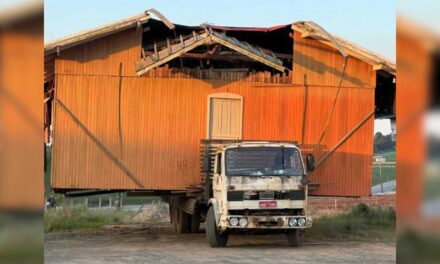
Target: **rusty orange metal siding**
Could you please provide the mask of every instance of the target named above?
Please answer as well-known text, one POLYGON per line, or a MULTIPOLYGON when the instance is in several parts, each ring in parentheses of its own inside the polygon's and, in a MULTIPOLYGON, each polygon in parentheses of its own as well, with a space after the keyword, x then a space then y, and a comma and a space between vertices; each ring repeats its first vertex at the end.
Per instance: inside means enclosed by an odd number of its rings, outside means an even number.
POLYGON ((88 75, 115 76, 119 75, 119 66, 122 62, 122 76, 135 76, 135 61, 139 59, 141 55, 141 49, 140 45, 141 33, 141 29, 132 28, 92 41, 80 45, 66 50, 62 50, 56 60, 55 67, 55 73, 65 75, 88 75))
MULTIPOLYGON (((175 78, 135 77, 134 63, 140 57, 139 34, 133 29, 81 46, 62 52, 56 63, 56 96, 132 173, 142 184, 142 189, 166 190, 182 190, 191 185, 200 184, 199 161, 200 139, 206 138, 208 94, 227 92, 243 95, 243 140, 297 140, 301 143, 315 144, 324 124, 336 89, 337 71, 342 65, 336 52, 312 47, 320 44, 310 40, 298 40, 307 44, 302 47, 295 39, 295 61, 293 75, 294 84, 280 84, 260 83, 247 79, 232 81, 205 80, 194 78, 175 78), (305 142, 301 142, 304 99, 304 74, 308 75, 308 96, 305 135, 305 142), (119 87, 118 66, 123 63, 123 73, 121 79, 121 103, 119 107, 119 87), (91 50, 96 51, 101 59, 87 57, 91 50), (119 110, 121 114, 122 141, 119 129, 119 110)), ((55 105, 54 122, 54 137, 52 175, 52 188, 65 188, 140 189, 99 148, 59 106, 55 105)), ((321 188, 314 194, 331 195, 364 196, 370 193, 373 128, 373 119, 369 121, 358 131, 310 177, 313 182, 321 183, 321 188)), ((374 109, 374 99, 375 73, 370 65, 351 58, 346 69, 349 82, 345 82, 327 133, 323 141, 327 151, 366 115, 374 109)))
MULTIPOLYGON (((143 184, 145 189, 168 189, 172 190, 183 189, 200 183, 199 162, 200 139, 206 138, 207 114, 207 94, 225 92, 238 94, 244 96, 243 139, 268 139, 293 140, 295 127, 294 112, 300 110, 297 105, 292 104, 294 95, 301 88, 283 87, 257 87, 251 82, 234 82, 225 84, 215 83, 195 79, 151 78, 123 77, 122 82, 121 120, 122 124, 122 144, 120 144, 118 133, 118 77, 57 75, 57 98, 106 146, 121 160, 143 184)), ((53 160, 53 171, 52 186, 59 188, 109 188, 138 189, 131 180, 119 170, 107 156, 85 134, 60 107, 56 106, 53 160)))
POLYGON ((398 229, 404 228, 407 225, 420 222, 422 207, 424 196, 425 181, 424 176, 430 174, 426 172, 426 161, 428 157, 429 141, 426 137, 424 129, 426 115, 425 114, 432 99, 432 73, 434 66, 434 56, 426 44, 437 45, 438 41, 432 42, 429 35, 425 32, 420 35, 412 30, 421 30, 408 25, 400 18, 398 30, 396 36, 397 58, 402 67, 399 66, 398 71, 399 77, 397 81, 397 88, 399 91, 396 98, 396 113, 399 117, 396 119, 397 131, 396 157, 398 165, 396 169, 397 190, 397 216, 399 220, 397 224, 398 229))
POLYGON ((2 213, 10 211, 14 212, 27 211, 40 212, 44 206, 44 178, 43 167, 44 161, 43 152, 43 133, 42 129, 43 117, 43 109, 41 104, 42 94, 40 86, 43 80, 43 37, 42 28, 44 23, 41 5, 41 13, 32 13, 32 18, 24 17, 13 21, 0 31, 0 129, 0 209, 2 213))
MULTIPOLYGON (((306 118, 304 132, 304 144, 309 145, 317 144, 325 125, 337 91, 344 60, 341 54, 336 50, 314 39, 302 38, 300 33, 294 32, 294 55, 293 78, 295 84, 303 83, 306 78, 307 90, 307 97, 306 118)), ((372 169, 374 120, 372 116, 319 167, 310 175, 310 181, 321 184, 319 188, 311 193, 315 195, 363 196, 370 195, 372 169)), ((349 57, 341 90, 336 103, 333 114, 330 120, 328 129, 321 143, 321 148, 313 146, 315 158, 319 160, 324 154, 330 150, 364 118, 374 110, 374 95, 376 83, 376 73, 371 65, 357 59, 349 57)), ((303 120, 303 113, 295 113, 295 119, 303 120)), ((303 97, 297 97, 297 103, 303 105, 303 97)), ((301 133, 296 133, 295 138, 302 138, 301 133)))

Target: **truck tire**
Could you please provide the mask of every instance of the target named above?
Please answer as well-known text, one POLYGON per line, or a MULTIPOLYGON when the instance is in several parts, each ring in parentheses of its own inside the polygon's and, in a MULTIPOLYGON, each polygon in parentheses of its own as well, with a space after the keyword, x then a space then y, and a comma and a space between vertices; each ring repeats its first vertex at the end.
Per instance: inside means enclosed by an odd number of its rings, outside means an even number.
POLYGON ((211 247, 225 247, 227 243, 228 239, 228 233, 225 232, 221 233, 218 231, 215 219, 215 216, 213 207, 210 207, 208 210, 206 222, 206 234, 208 242, 211 247))
POLYGON ((190 232, 193 233, 197 233, 199 232, 200 224, 200 215, 196 213, 192 215, 191 214, 190 223, 190 232))
POLYGON ((176 208, 177 212, 176 225, 176 232, 180 234, 189 232, 189 227, 190 215, 185 212, 179 208, 176 208))
POLYGON ((298 229, 294 229, 287 231, 286 236, 288 241, 288 245, 291 247, 298 247, 300 244, 300 237, 299 233, 300 233, 298 229))

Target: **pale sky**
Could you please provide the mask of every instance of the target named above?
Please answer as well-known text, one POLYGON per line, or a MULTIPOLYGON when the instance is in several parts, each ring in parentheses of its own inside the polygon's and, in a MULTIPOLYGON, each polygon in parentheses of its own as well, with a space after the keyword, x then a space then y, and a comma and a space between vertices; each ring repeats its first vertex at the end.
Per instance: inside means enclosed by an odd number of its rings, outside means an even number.
POLYGON ((50 41, 60 37, 138 14, 150 8, 155 8, 167 17, 171 22, 180 24, 197 25, 207 22, 211 24, 231 26, 271 26, 290 23, 300 20, 313 20, 330 32, 350 40, 395 61, 395 54, 396 0, 370 0, 366 1, 350 0, 282 0, 267 1, 249 0, 225 0, 214 2, 210 1, 192 0, 179 1, 171 0, 129 0, 45 0, 45 42, 50 41))
POLYGON ((388 119, 377 119, 379 120, 375 120, 374 127, 374 134, 378 132, 381 132, 383 135, 387 135, 391 133, 391 127, 390 120, 388 119))

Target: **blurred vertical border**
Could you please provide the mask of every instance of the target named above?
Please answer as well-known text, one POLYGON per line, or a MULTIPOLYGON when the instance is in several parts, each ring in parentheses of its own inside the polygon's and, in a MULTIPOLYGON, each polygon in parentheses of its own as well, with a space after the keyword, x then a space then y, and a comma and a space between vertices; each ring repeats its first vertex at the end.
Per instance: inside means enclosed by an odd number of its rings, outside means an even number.
POLYGON ((44 51, 43 28, 44 24, 43 1, 17 1, 21 4, 1 5, 0 10, 0 263, 44 263, 43 244, 44 240, 42 222, 44 200, 43 175, 44 144, 43 131, 43 65, 44 51))
MULTIPOLYGON (((440 37, 437 31, 426 26, 416 19, 398 13, 396 38, 397 52, 397 76, 396 117, 397 143, 396 147, 397 165, 396 177, 397 181, 397 263, 440 263, 440 117, 439 89, 440 57, 440 37)), ((426 6, 426 1, 422 1, 421 7, 426 6)))

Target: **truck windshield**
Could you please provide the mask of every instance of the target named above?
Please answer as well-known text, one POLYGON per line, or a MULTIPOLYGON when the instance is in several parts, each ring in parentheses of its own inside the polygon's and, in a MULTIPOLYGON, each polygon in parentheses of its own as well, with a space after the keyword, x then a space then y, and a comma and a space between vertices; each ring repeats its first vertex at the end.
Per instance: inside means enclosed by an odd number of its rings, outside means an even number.
POLYGON ((226 175, 231 176, 299 176, 304 174, 300 153, 296 148, 274 147, 239 147, 226 150, 226 175))

